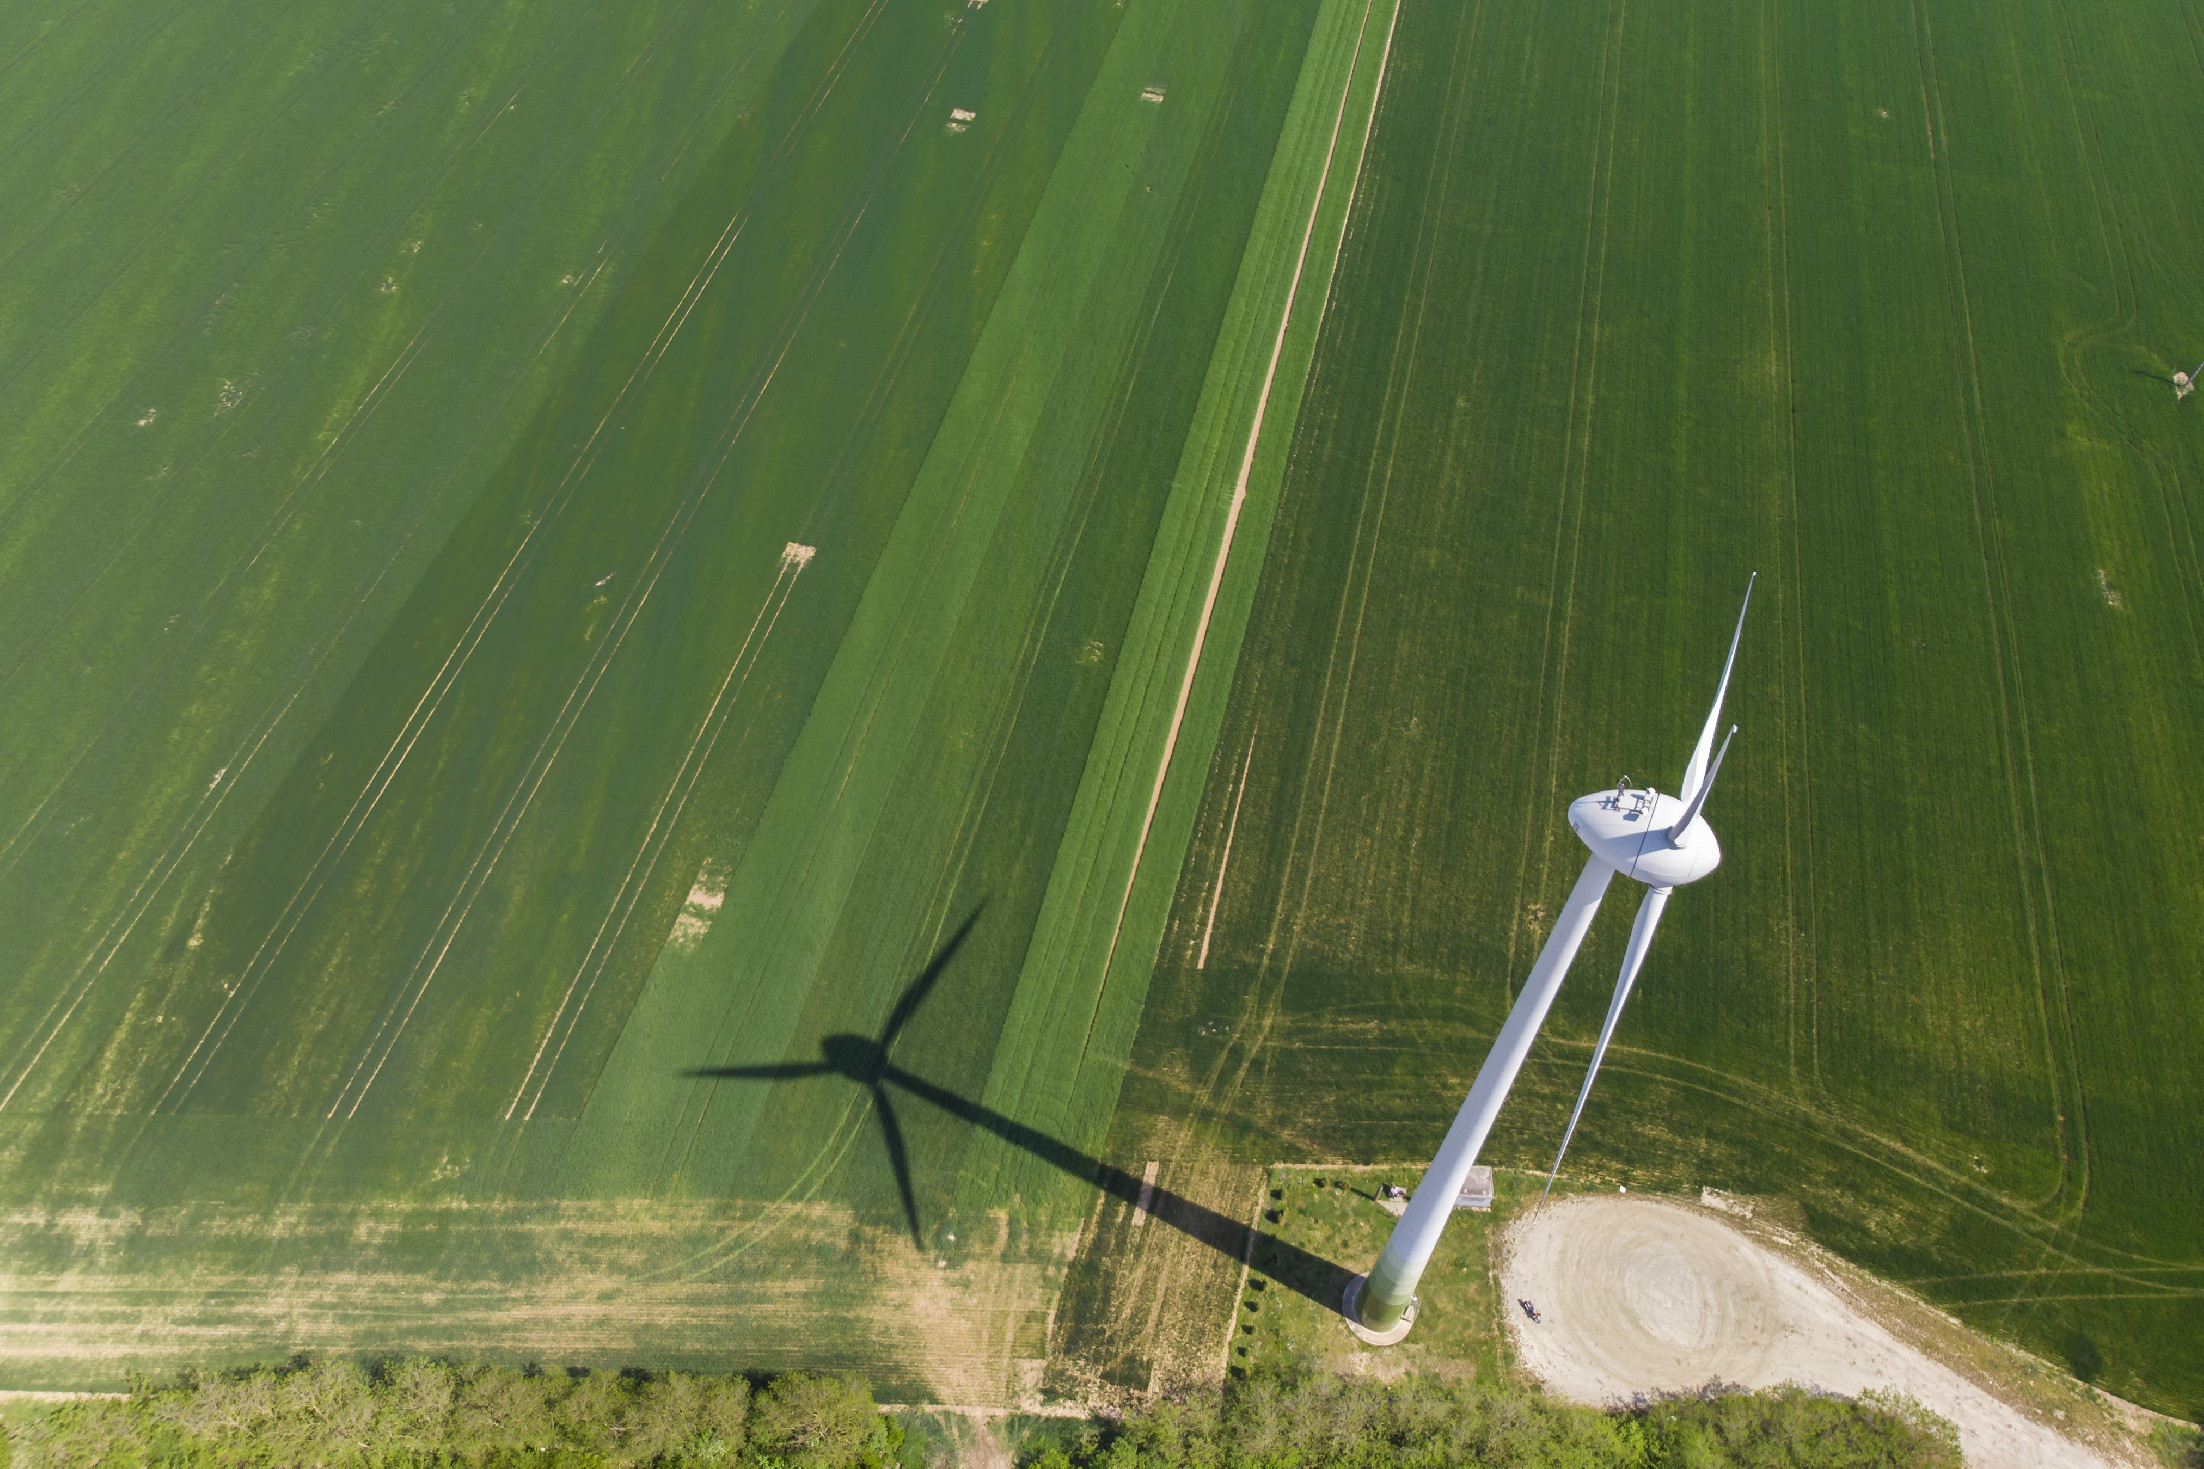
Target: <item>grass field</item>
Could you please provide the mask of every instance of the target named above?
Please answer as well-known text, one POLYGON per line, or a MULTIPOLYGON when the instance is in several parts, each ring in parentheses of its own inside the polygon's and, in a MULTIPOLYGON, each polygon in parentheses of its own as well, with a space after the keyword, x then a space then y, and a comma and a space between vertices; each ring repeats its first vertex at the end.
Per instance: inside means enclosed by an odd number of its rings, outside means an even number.
MULTIPOLYGON (((2195 486, 2204 482, 2204 425, 2165 379, 2204 348, 2193 194, 2204 36, 2187 8, 1918 0, 1615 0, 1595 6, 1408 6, 1255 607, 1109 1151, 1246 1197, 1256 1167, 1278 1159, 1415 1159, 1434 1146, 1581 861, 1563 805, 1622 776, 1674 785, 1750 571, 1761 577, 1729 711, 1743 726, 1712 808, 1727 864, 1674 902, 1571 1158, 1573 1173, 1642 1187, 1724 1187, 1799 1200, 1818 1239, 2107 1388, 2175 1413, 2204 1414, 2204 1010, 2196 991, 2204 870, 2184 798, 2204 718, 2195 486)), ((1538 1168, 1550 1157, 1606 1002, 1628 922, 1606 913, 1494 1139, 1496 1161, 1538 1168)))
POLYGON ((11 1386, 107 1384, 129 1370, 325 1350, 439 1349, 568 1360, 863 1366, 891 1397, 996 1402, 1032 1383, 1139 1007, 1146 959, 1092 963, 1077 927, 1134 902, 1152 953, 1254 578, 1212 619, 1223 529, 1244 501, 1257 564, 1393 12, 1365 1, 1030 6, 852 0, 749 6, 233 5, 139 17, 90 1, 0 34, 0 177, 13 282, 0 333, 12 413, 0 490, 0 667, 10 714, 0 739, 1 1377, 11 1386), (1178 732, 1200 753, 1167 820, 1148 794, 1178 732), (1201 708, 1171 704, 1212 622, 1201 708), (1242 466, 1259 404, 1270 457, 1242 466))
MULTIPOLYGON (((64 0, 0 16, 0 801, 0 1386, 104 1385, 133 1370, 323 1347, 726 1366, 861 1365, 893 1400, 998 1403, 1040 1385, 1139 1391, 1213 1376, 1269 1164, 1414 1159, 1434 1144, 1580 861, 1561 807, 1618 776, 1674 782, 1748 572, 1762 576, 1731 709, 1744 727, 1713 808, 1728 864, 1674 904, 1571 1162, 1586 1179, 1791 1197, 1823 1242, 2112 1389, 2175 1412, 2204 1413, 2204 1009, 2194 997, 2203 866, 2182 806, 2204 704, 2196 412, 2163 379, 2204 348, 2193 196, 2204 20, 2163 0, 2120 8, 1965 0, 1607 0, 1588 8, 1345 0, 739 0, 734 5, 265 0, 147 9, 64 0)), ((1493 1143, 1501 1163, 1545 1162, 1597 1025, 1625 925, 1607 915, 1493 1143)))

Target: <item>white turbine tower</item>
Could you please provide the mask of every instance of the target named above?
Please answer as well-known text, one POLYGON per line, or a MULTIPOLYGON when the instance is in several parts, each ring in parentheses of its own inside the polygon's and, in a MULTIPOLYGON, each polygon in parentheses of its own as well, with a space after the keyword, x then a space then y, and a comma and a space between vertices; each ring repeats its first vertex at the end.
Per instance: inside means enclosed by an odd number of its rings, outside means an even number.
POLYGON ((1370 1273, 1349 1285, 1344 1311, 1365 1338, 1382 1344, 1402 1339, 1412 1321, 1414 1292, 1487 1136, 1605 894, 1610 879, 1618 872, 1646 886, 1597 1047, 1562 1145, 1565 1151, 1671 891, 1710 874, 1721 861, 1719 843, 1701 814, 1730 742, 1715 751, 1714 740, 1751 596, 1750 581, 1715 697, 1675 797, 1621 782, 1615 789, 1583 796, 1569 806, 1569 823, 1591 854, 1445 1139, 1370 1273))
POLYGON ((2200 363, 2194 372, 2175 371, 2172 379, 2176 392, 2177 401, 2189 396, 2195 389, 2198 379, 2204 376, 2204 363, 2200 363))

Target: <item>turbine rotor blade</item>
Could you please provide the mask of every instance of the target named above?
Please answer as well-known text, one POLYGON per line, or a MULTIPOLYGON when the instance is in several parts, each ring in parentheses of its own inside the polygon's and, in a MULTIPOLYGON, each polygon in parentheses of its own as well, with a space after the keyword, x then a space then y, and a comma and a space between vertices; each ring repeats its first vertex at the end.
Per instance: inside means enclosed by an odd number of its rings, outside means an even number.
POLYGON ((1648 890, 1636 917, 1613 995, 1589 1068, 1581 1088, 1565 1134, 1539 1201, 1542 1205, 1550 1191, 1588 1099, 1594 1081, 1672 889, 1654 888, 1648 890))
POLYGON ((1698 790, 1671 828, 1669 839, 1672 846, 1681 847, 1685 844, 1690 826, 1702 810, 1713 787, 1737 727, 1732 725, 1698 790))
POLYGON ((1686 768, 1678 797, 1688 804, 1698 793, 1704 783, 1712 748, 1744 626, 1757 573, 1748 579, 1748 586, 1716 693, 1701 733, 1686 768))

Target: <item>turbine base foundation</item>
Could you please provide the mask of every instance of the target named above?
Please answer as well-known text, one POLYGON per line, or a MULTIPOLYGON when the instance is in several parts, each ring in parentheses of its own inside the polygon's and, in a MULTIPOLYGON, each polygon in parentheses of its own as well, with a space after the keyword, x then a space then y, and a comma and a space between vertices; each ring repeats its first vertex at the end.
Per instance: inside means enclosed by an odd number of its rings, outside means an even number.
POLYGON ((1383 1332, 1372 1331, 1361 1324, 1358 1315, 1360 1297, 1368 1279, 1367 1275, 1358 1274, 1344 1287, 1341 1308, 1347 1327, 1358 1339, 1368 1345, 1385 1346, 1396 1344, 1405 1339, 1416 1320, 1417 1306, 1412 1298, 1395 1326, 1383 1332))

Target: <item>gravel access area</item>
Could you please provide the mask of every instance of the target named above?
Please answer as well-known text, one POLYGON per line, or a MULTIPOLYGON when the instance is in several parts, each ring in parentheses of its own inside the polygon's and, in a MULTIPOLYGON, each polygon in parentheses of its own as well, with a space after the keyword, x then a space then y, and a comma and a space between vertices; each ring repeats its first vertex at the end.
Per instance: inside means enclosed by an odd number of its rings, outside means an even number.
POLYGON ((1898 1389, 1957 1424, 1968 1464, 1989 1469, 2104 1469, 2108 1462, 1895 1337, 1801 1264, 1704 1211, 1659 1199, 1627 1196, 1582 1196, 1552 1203, 1512 1226, 1500 1283, 1507 1301, 1530 1300, 1543 1318, 1535 1324, 1519 1308, 1508 1313, 1521 1363, 1554 1391, 1578 1401, 1600 1405, 1649 1393, 1696 1388, 1713 1379, 1755 1388, 1791 1382, 1852 1396, 1868 1388, 1898 1389))

